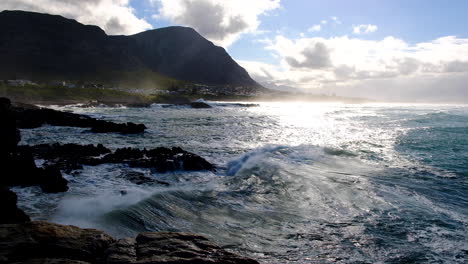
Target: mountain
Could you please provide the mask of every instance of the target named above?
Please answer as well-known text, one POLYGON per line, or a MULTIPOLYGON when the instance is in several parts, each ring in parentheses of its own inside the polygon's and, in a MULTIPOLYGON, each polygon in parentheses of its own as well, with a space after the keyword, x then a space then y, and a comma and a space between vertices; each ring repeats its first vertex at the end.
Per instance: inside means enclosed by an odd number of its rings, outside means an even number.
POLYGON ((235 62, 223 48, 215 45, 201 36, 194 29, 183 27, 171 27, 152 30, 129 36, 108 36, 100 27, 81 24, 74 20, 55 15, 44 14, 21 11, 1 11, 0 16, 0 79, 7 79, 18 78, 38 80, 126 81, 135 72, 134 76, 141 76, 141 72, 165 76, 177 80, 210 85, 262 87, 253 80, 245 70, 235 62))

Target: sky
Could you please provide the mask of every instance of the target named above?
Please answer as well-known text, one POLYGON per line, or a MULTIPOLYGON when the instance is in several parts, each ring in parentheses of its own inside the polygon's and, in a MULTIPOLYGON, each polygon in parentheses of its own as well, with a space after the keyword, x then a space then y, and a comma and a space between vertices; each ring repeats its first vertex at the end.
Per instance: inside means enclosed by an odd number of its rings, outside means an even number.
POLYGON ((307 0, 80 0, 0 0, 0 10, 24 10, 55 14, 74 19, 82 23, 98 25, 111 35, 121 34, 128 35, 155 28, 178 25, 192 27, 205 37, 217 45, 224 47, 235 60, 248 71, 255 80, 269 88, 301 90, 313 93, 371 98, 381 100, 417 102, 422 101, 447 102, 468 102, 468 15, 468 0, 329 0, 325 1, 307 0))

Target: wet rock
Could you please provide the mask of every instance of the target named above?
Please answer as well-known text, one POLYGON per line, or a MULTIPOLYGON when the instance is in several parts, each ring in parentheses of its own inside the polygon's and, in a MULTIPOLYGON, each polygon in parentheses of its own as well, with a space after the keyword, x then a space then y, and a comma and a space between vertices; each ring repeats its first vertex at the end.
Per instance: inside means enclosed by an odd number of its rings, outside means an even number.
POLYGON ((46 164, 60 168, 69 172, 75 169, 80 169, 82 165, 87 165, 94 166, 107 163, 127 163, 131 167, 152 168, 159 172, 163 172, 179 170, 192 171, 209 170, 213 170, 214 166, 203 158, 195 154, 186 151, 178 147, 170 148, 160 147, 148 150, 144 149, 142 150, 134 148, 121 148, 112 152, 101 144, 96 146, 90 145, 64 144, 66 145, 54 144, 50 145, 44 144, 33 146, 20 146, 21 150, 28 153, 33 153, 34 157, 47 160, 46 164))
POLYGON ((121 163, 129 161, 143 158, 145 154, 145 152, 146 151, 133 148, 119 148, 112 153, 107 155, 103 157, 102 162, 107 163, 121 163))
POLYGON ((97 133, 107 133, 112 132, 126 134, 131 134, 142 133, 147 127, 143 124, 136 124, 131 122, 125 123, 116 123, 108 121, 96 119, 88 116, 66 112, 45 108, 39 108, 34 106, 22 105, 12 108, 18 127, 23 129, 36 128, 46 124, 57 126, 67 126, 74 127, 91 128, 91 131, 97 133))
POLYGON ((249 103, 234 103, 231 105, 242 107, 259 107, 260 105, 261 104, 249 103))
POLYGON ((137 258, 136 251, 136 240, 131 238, 123 238, 112 244, 109 247, 105 252, 106 256, 106 263, 113 264, 119 264, 130 263, 134 262, 137 258))
POLYGON ((11 156, 7 164, 1 167, 2 172, 2 176, 0 179, 0 185, 7 186, 24 186, 22 187, 39 185, 44 192, 54 193, 59 192, 63 192, 68 190, 67 183, 68 183, 66 179, 64 179, 59 169, 55 167, 38 168, 35 164, 32 152, 30 149, 21 148, 17 153, 11 156))
POLYGON ((63 144, 55 143, 53 144, 42 144, 31 146, 27 146, 34 154, 34 156, 39 158, 46 159, 54 159, 60 157, 66 157, 72 159, 78 159, 84 156, 98 156, 104 154, 110 153, 112 151, 101 144, 94 145, 90 144, 86 145, 72 144, 63 144))
POLYGON ((16 147, 21 138, 20 133, 16 126, 16 121, 13 113, 11 110, 11 101, 7 98, 0 98, 0 159, 6 159, 8 155, 10 155, 16 151, 16 147))
POLYGON ((33 146, 21 146, 20 150, 26 153, 31 153, 30 162, 34 163, 32 155, 36 158, 45 159, 48 166, 53 166, 70 173, 72 170, 81 169, 83 165, 95 166, 100 164, 111 163, 126 163, 131 167, 150 168, 162 173, 175 170, 190 171, 215 170, 214 166, 203 158, 195 154, 186 151, 178 147, 169 148, 161 147, 148 150, 144 149, 142 150, 134 148, 121 148, 112 152, 100 144, 96 146, 90 145, 64 144, 66 145, 54 144, 50 145, 44 144, 33 146))
POLYGON ((212 106, 206 103, 202 102, 191 102, 190 105, 191 107, 196 109, 207 108, 212 108, 212 106))
POLYGON ((202 102, 191 102, 190 103, 186 103, 172 104, 164 105, 161 107, 165 108, 178 107, 182 106, 185 107, 190 107, 195 109, 212 108, 212 106, 206 103, 202 102))
POLYGON ((1 172, 0 185, 7 186, 27 186, 38 185, 41 181, 41 170, 36 167, 32 153, 32 152, 26 149, 22 149, 17 152, 12 154, 5 159, 0 161, 1 165, 0 168, 1 172))
POLYGON ((79 261, 94 263, 100 263, 104 257, 104 253, 110 244, 114 243, 115 239, 101 231, 90 229, 83 229, 73 226, 67 226, 41 221, 34 221, 22 224, 0 225, 0 262, 5 263, 29 263, 33 262, 38 263, 81 263, 79 261), (50 259, 55 262, 49 262, 50 259))
POLYGON ((17 208, 17 195, 12 191, 4 187, 0 187, 0 224, 5 224, 20 223, 29 222, 30 220, 29 216, 26 215, 21 209, 17 208))
POLYGON ((47 160, 46 165, 54 166, 69 173, 74 170, 83 169, 82 164, 86 164, 93 163, 93 157, 95 157, 112 152, 101 144, 95 145, 90 144, 86 145, 72 144, 60 144, 56 143, 54 144, 43 144, 31 146, 20 146, 19 148, 31 151, 36 159, 43 159, 47 160))
POLYGON ((68 181, 64 178, 63 177, 59 169, 55 167, 47 167, 43 169, 42 170, 42 177, 40 186, 43 192, 50 193, 66 192, 68 189, 68 181))
POLYGON ((130 122, 121 124, 105 121, 101 121, 99 122, 95 122, 91 128, 91 131, 95 133, 105 133, 114 132, 126 134, 131 134, 142 133, 146 130, 146 126, 142 124, 137 124, 130 122))
POLYGON ((137 236, 136 241, 136 254, 138 263, 188 263, 197 263, 250 264, 258 263, 257 261, 239 256, 235 254, 228 252, 211 242, 206 238, 202 236, 190 233, 174 232, 158 232, 156 233, 142 233, 137 236))
POLYGON ((142 184, 149 185, 157 184, 169 186, 169 183, 151 178, 147 176, 143 173, 135 171, 126 171, 119 176, 122 178, 124 178, 129 181, 135 184, 140 185, 144 185, 142 184))
POLYGON ((146 150, 147 149, 142 150, 131 148, 127 148, 119 149, 114 152, 103 157, 100 161, 103 163, 127 163, 131 167, 152 168, 161 173, 179 170, 190 171, 213 170, 214 166, 210 163, 201 157, 177 147, 169 148, 159 147, 154 149, 146 150))
POLYGON ((85 263, 134 264, 160 264, 164 263, 195 264, 199 263, 214 264, 258 264, 257 261, 234 254, 223 249, 202 236, 190 233, 172 232, 149 232, 139 234, 136 239, 128 238, 116 240, 102 231, 91 229, 83 229, 73 226, 62 225, 41 221, 35 221, 21 224, 0 224, 0 263, 45 263, 49 264, 68 263, 81 264, 85 263))
POLYGON ((0 122, 3 126, 0 126, 0 170, 1 174, 0 181, 0 186, 24 186, 41 185, 42 189, 47 192, 59 192, 67 189, 67 182, 62 176, 59 170, 50 168, 42 169, 37 168, 33 156, 32 150, 28 148, 18 148, 17 145, 20 139, 19 131, 16 127, 16 120, 11 108, 11 102, 5 98, 0 98, 0 122))

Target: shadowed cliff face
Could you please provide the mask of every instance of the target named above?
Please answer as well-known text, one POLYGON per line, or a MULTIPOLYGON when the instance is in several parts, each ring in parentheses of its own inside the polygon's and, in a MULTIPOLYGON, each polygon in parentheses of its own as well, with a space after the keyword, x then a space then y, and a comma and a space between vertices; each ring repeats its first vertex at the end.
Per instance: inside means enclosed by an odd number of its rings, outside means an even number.
POLYGON ((169 27, 143 32, 130 37, 136 41, 143 54, 143 63, 153 70, 178 79, 203 83, 220 84, 230 84, 256 86, 256 82, 252 80, 246 71, 235 62, 223 48, 216 46, 212 43, 204 38, 191 28, 181 27, 169 27))
POLYGON ((99 74, 111 72, 148 70, 158 72, 176 79, 206 84, 259 86, 256 82, 251 79, 247 72, 234 61, 223 48, 214 45, 190 28, 178 27, 163 28, 144 32, 131 36, 108 36, 97 26, 82 25, 74 20, 67 19, 59 16, 19 11, 2 11, 0 17, 0 79, 25 78, 39 80, 58 79, 92 80, 99 79, 99 74))

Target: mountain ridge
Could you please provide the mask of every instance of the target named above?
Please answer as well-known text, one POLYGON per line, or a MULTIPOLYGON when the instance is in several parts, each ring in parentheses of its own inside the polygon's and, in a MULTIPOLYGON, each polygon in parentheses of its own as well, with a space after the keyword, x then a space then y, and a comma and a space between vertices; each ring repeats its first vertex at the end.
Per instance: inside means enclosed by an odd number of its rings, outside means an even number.
POLYGON ((139 72, 144 71, 162 75, 178 80, 194 83, 210 85, 262 87, 250 77, 246 70, 236 63, 224 49, 215 45, 191 28, 177 26, 155 29, 128 36, 120 35, 108 35, 98 26, 81 24, 75 20, 56 15, 22 11, 1 11, 0 17, 0 79, 8 79, 19 78, 41 80, 60 79, 64 80, 103 81, 113 78, 119 81, 124 81, 121 72, 139 72))

